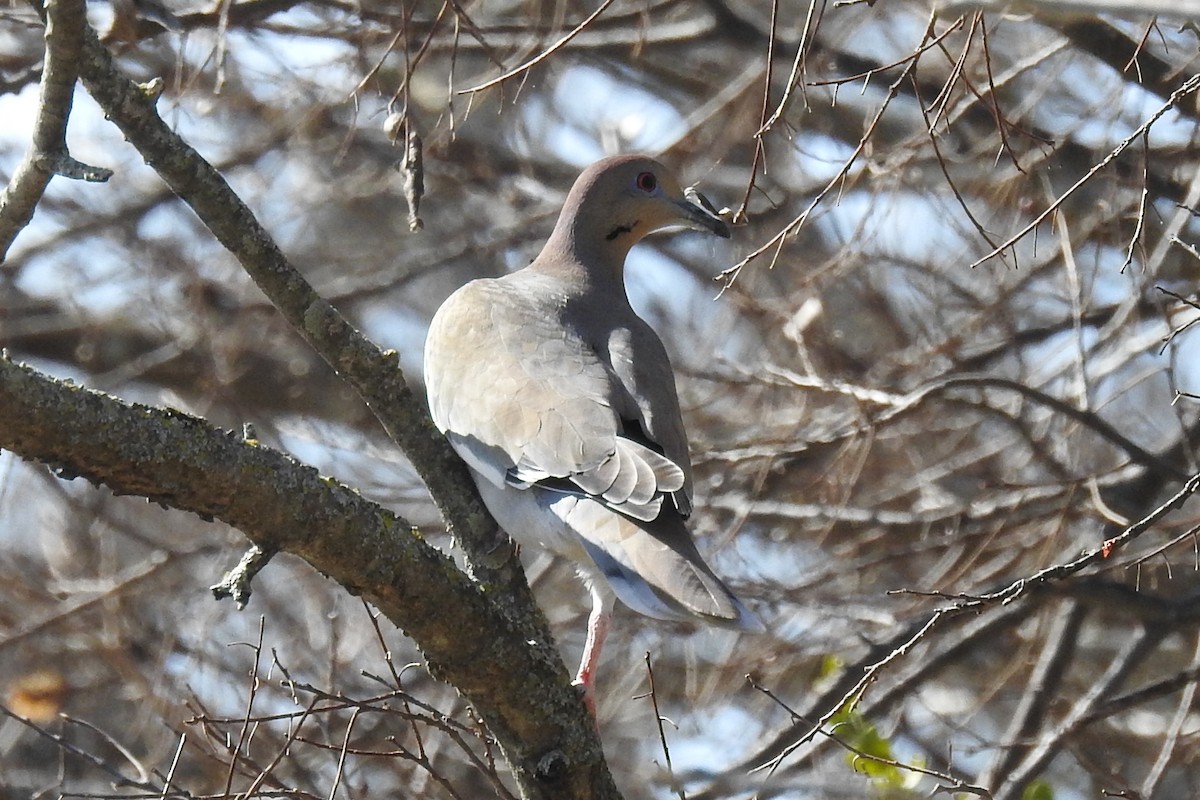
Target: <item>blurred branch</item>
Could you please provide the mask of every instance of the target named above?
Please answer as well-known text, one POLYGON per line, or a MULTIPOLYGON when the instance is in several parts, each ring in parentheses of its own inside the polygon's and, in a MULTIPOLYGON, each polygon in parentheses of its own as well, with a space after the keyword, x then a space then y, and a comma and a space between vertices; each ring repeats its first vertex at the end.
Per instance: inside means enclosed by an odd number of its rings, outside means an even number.
POLYGON ((1074 657, 1085 616, 1083 606, 1071 600, 1052 604, 1048 622, 1050 629, 1041 644, 1041 652, 1032 667, 1019 699, 1000 741, 1000 747, 994 759, 980 772, 979 781, 986 786, 994 786, 1003 779, 1001 787, 1008 785, 1010 773, 1029 747, 1028 743, 1035 735, 1051 704, 1059 693, 1064 677, 1074 657))
MULTIPOLYGON (((437 13, 421 18, 392 4, 369 7, 342 0, 323 0, 319 9, 343 16, 337 24, 346 28, 360 26, 374 33, 408 28, 411 36, 427 39, 433 51, 466 50, 478 51, 499 67, 498 50, 529 47, 530 40, 541 42, 561 32, 561 24, 545 22, 536 16, 502 24, 479 25, 470 18, 461 2, 449 3, 467 38, 461 39, 451 31, 438 36, 442 14, 437 13)), ((643 45, 691 41, 717 30, 730 34, 731 21, 737 35, 746 36, 753 28, 730 14, 718 14, 713 8, 715 18, 672 18, 668 13, 685 3, 680 0, 662 0, 641 5, 623 13, 614 13, 587 26, 573 38, 574 47, 600 51, 643 45), (654 24, 646 25, 647 14, 656 15, 654 24)), ((227 27, 252 29, 272 16, 303 4, 302 0, 246 0, 229 5, 227 27)), ((185 31, 215 29, 220 25, 220 9, 177 14, 178 26, 185 31)), ((132 37, 138 40, 161 36, 166 28, 151 19, 140 19, 132 37)), ((311 37, 312 30, 304 26, 272 21, 269 26, 274 31, 311 37)), ((329 29, 322 29, 322 38, 330 34, 329 29)))
POLYGON ((1075 421, 1121 449, 1138 465, 1156 472, 1164 477, 1180 480, 1187 478, 1187 473, 1175 465, 1138 445, 1092 411, 1078 408, 1054 396, 1011 379, 986 375, 958 375, 936 381, 908 395, 906 399, 912 403, 930 394, 958 387, 975 385, 1007 389, 1021 394, 1075 421))
POLYGON ((1075 192, 1116 159, 1137 140, 1145 136, 1156 122, 1183 99, 1200 89, 1200 74, 1194 74, 1178 87, 1163 104, 1101 160, 1092 166, 1087 172, 1022 228, 1003 242, 970 264, 972 269, 1001 254, 1035 229, 1060 207, 1075 192))
MULTIPOLYGON (((302 0, 244 0, 236 3, 218 3, 206 10, 176 15, 173 22, 178 29, 188 31, 194 30, 215 29, 223 25, 249 28, 275 14, 285 11, 302 4, 302 0)), ((132 39, 149 38, 160 35, 169 30, 165 23, 148 16, 136 19, 136 29, 130 32, 132 39)))
POLYGON ((1174 16, 1185 18, 1200 16, 1200 0, 1023 0, 1014 8, 1010 0, 940 0, 933 5, 944 11, 956 11, 971 8, 994 12, 1011 12, 1016 10, 1043 15, 1051 19, 1065 18, 1070 21, 1099 14, 1147 16, 1151 15, 1174 16))
MULTIPOLYGON (((1108 540, 1100 547, 1086 552, 1072 561, 1046 568, 1030 576, 1019 579, 998 590, 981 595, 965 595, 949 596, 939 592, 913 592, 906 590, 892 594, 927 594, 958 600, 954 604, 940 607, 923 620, 915 621, 897 635, 873 649, 855 668, 847 670, 848 679, 837 686, 839 693, 833 703, 826 702, 818 721, 793 728, 779 740, 759 754, 760 759, 770 758, 769 764, 774 769, 799 748, 808 742, 843 709, 856 707, 862 700, 868 689, 877 683, 888 668, 905 657, 920 643, 930 638, 933 631, 967 613, 976 613, 995 607, 1010 607, 1017 601, 1110 556, 1117 549, 1143 533, 1168 513, 1178 508, 1200 488, 1200 474, 1189 479, 1177 494, 1145 518, 1130 526, 1118 536, 1108 540)), ((1083 725, 1088 716, 1081 712, 1079 723, 1083 725)))
MULTIPOLYGON (((1159 351, 1161 355, 1171 344, 1175 340, 1188 330, 1200 322, 1200 315, 1190 319, 1177 327, 1173 323, 1170 333, 1164 338, 1162 346, 1159 351)), ((1183 305, 1188 306, 1200 312, 1200 304, 1195 301, 1163 287, 1157 286, 1158 291, 1174 299, 1183 305)), ((1194 255, 1197 251, 1189 245, 1180 242, 1178 243, 1194 255)))
POLYGON ((110 587, 79 600, 62 604, 52 615, 28 618, 20 628, 7 630, 2 640, 5 647, 28 646, 39 634, 43 634, 73 615, 80 614, 105 603, 112 603, 120 597, 147 591, 146 584, 161 577, 164 569, 172 565, 177 565, 189 558, 190 554, 177 552, 169 554, 159 553, 128 569, 126 573, 116 577, 110 587))
MULTIPOLYGON (((1193 718, 1193 704, 1197 689, 1197 683, 1193 679, 1184 688, 1166 736, 1163 741, 1157 758, 1142 785, 1142 794, 1146 797, 1154 797, 1159 785, 1164 778, 1167 767, 1176 755, 1181 738, 1185 738, 1183 731, 1189 720, 1193 718)), ((1198 639, 1190 665, 1192 672, 1200 667, 1200 639, 1198 639)))
POLYGON ((1185 689, 1200 679, 1200 654, 1194 657, 1188 668, 1167 678, 1149 683, 1137 689, 1111 699, 1090 711, 1079 720, 1080 726, 1093 724, 1123 713, 1137 707, 1146 705, 1185 689))
POLYGON ((459 90, 457 94, 462 95, 475 93, 490 88, 527 71, 542 62, 563 47, 595 20, 612 4, 613 0, 604 0, 599 7, 569 32, 535 57, 524 62, 520 65, 494 78, 467 89, 459 90))
POLYGON ((150 792, 158 793, 162 788, 156 783, 148 780, 144 772, 140 779, 130 779, 106 760, 74 744, 70 738, 50 730, 15 712, 0 702, 0 715, 7 717, 34 731, 40 736, 53 742, 65 752, 83 760, 115 778, 114 785, 140 788, 150 792))
POLYGON ((865 421, 807 440, 803 449, 822 444, 829 444, 863 432, 912 411, 932 396, 963 387, 989 387, 1016 392, 1073 420, 1122 450, 1133 462, 1166 478, 1183 481, 1189 474, 1168 460, 1149 451, 1134 442, 1093 411, 1078 408, 1048 393, 1009 378, 983 374, 952 375, 935 380, 902 395, 867 388, 840 381, 802 375, 779 367, 771 367, 768 374, 783 384, 846 395, 861 403, 882 406, 882 410, 865 421))
MULTIPOLYGON (((1145 658, 1160 641, 1160 635, 1143 627, 1127 634, 1119 649, 1102 674, 1088 681, 1087 689, 1075 699, 1062 720, 1051 726, 1043 726, 1048 729, 1034 746, 1023 745, 1008 752, 1005 759, 1005 768, 992 773, 1001 782, 996 790, 996 800, 1019 800, 1028 786, 1045 766, 1068 744, 1068 738, 1078 730, 1083 720, 1102 698, 1112 696, 1133 671, 1143 664, 1145 658), (1027 751, 1018 763, 1015 757, 1023 751, 1027 751)), ((1027 742, 1034 737, 1035 726, 1031 724, 1020 742, 1027 742)), ((1058 698, 1046 698, 1044 702, 1062 701, 1058 698)), ((1073 644, 1067 649, 1074 650, 1073 644)))
POLYGON ((68 154, 65 137, 72 104, 86 21, 86 6, 84 0, 50 0, 46 7, 45 52, 38 107, 31 146, 19 164, 0 198, 0 263, 2 263, 15 237, 29 222, 52 177, 57 174, 76 179, 103 182, 111 176, 111 171, 90 167, 74 160, 68 154))

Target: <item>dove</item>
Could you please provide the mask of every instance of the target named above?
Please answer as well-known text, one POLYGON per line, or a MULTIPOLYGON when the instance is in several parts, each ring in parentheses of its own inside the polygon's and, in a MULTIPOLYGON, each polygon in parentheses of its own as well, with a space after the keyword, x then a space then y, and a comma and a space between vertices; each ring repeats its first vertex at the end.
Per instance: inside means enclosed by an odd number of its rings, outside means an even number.
POLYGON ((455 291, 440 307, 431 321, 424 352, 424 376, 432 419, 470 469, 484 502, 501 527, 522 546, 541 548, 573 562, 590 591, 592 604, 584 650, 575 680, 594 715, 594 675, 616 598, 638 613, 661 620, 695 620, 748 631, 763 630, 759 620, 710 569, 685 524, 692 511, 692 466, 674 378, 666 349, 654 330, 631 307, 624 284, 624 264, 629 250, 646 235, 667 227, 685 227, 728 238, 731 230, 697 191, 684 188, 664 165, 641 155, 602 159, 585 170, 570 189, 555 227, 538 256, 526 267, 501 277, 473 280, 455 291))

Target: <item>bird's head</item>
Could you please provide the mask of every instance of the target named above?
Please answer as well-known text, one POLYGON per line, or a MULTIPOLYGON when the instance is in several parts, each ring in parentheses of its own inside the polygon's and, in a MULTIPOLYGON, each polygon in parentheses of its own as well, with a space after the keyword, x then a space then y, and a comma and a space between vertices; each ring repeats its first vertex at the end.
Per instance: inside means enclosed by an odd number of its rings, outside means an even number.
POLYGON ((723 238, 730 238, 730 228, 701 194, 692 188, 684 189, 671 171, 655 160, 641 156, 618 156, 596 162, 581 174, 570 191, 550 242, 555 246, 568 248, 580 259, 616 260, 618 270, 630 248, 648 234, 665 228, 682 227, 712 233, 723 238))

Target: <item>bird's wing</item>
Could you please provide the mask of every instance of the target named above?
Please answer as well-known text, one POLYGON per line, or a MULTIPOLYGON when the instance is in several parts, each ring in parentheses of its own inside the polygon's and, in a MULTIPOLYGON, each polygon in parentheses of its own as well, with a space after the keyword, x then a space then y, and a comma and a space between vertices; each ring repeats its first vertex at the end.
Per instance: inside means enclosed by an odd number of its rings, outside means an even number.
POLYGON ((658 379, 669 384, 668 399, 645 399, 638 392, 652 390, 634 341, 586 342, 587 329, 564 319, 571 311, 543 286, 526 284, 514 274, 507 279, 474 281, 454 293, 435 314, 426 342, 425 375, 432 416, 473 469, 491 482, 576 492, 598 499, 613 510, 644 521, 658 517, 664 495, 683 495, 690 472, 670 367, 662 351, 663 370, 658 379), (671 432, 670 450, 653 438, 660 430, 671 432), (675 425, 663 420, 674 409, 675 425))

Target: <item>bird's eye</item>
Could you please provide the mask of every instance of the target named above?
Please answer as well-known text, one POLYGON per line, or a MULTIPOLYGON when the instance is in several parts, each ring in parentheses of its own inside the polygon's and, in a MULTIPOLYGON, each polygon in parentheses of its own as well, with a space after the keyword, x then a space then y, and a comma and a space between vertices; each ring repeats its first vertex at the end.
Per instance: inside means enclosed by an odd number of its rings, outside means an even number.
POLYGON ((639 190, 649 193, 654 192, 658 186, 658 182, 656 176, 651 172, 641 172, 636 179, 636 185, 639 190))

